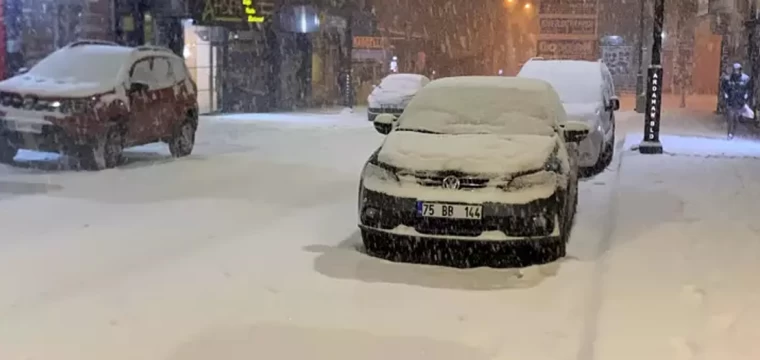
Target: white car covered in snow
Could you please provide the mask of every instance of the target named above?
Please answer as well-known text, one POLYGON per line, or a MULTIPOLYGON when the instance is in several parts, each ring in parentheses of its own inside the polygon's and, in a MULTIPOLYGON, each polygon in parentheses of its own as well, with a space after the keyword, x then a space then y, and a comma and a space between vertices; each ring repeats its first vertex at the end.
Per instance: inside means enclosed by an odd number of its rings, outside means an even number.
POLYGON ((398 120, 387 114, 379 115, 375 121, 377 130, 388 135, 382 145, 368 160, 361 175, 358 206, 359 224, 367 253, 383 258, 464 267, 482 266, 507 267, 552 261, 564 255, 577 204, 578 182, 575 145, 590 132, 586 123, 568 121, 558 96, 549 84, 541 80, 477 76, 447 78, 433 81, 418 93, 398 120))
POLYGON ((616 96, 612 76, 606 65, 600 61, 554 60, 545 60, 538 58, 534 58, 525 63, 517 76, 543 80, 551 84, 559 95, 569 119, 586 122, 592 130, 587 138, 580 144, 579 165, 588 172, 595 173, 603 171, 611 162, 614 155, 615 135, 615 122, 614 113, 621 106, 616 96))
POLYGON ((429 83, 430 79, 422 75, 414 74, 391 74, 384 78, 379 85, 376 86, 368 97, 368 115, 369 121, 373 121, 380 114, 386 113, 398 116, 403 112, 405 107, 418 91, 429 83))

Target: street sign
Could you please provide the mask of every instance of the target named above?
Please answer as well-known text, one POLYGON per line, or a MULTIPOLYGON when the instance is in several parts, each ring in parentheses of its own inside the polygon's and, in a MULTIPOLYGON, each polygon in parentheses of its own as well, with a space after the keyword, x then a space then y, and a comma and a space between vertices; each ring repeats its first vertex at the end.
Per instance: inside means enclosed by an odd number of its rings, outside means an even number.
POLYGON ((640 147, 640 152, 652 154, 662 153, 659 136, 662 105, 662 86, 663 68, 660 66, 653 66, 648 69, 647 88, 646 94, 647 96, 647 106, 645 114, 645 124, 644 139, 640 147))

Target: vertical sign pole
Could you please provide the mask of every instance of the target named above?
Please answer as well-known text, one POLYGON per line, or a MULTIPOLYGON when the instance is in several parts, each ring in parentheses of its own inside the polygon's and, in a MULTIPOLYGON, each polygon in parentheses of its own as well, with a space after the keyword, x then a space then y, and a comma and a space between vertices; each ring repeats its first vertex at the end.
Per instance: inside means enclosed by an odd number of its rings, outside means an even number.
POLYGON ((659 138, 662 104, 662 84, 663 70, 661 64, 662 37, 664 20, 664 0, 655 0, 654 13, 653 40, 651 65, 648 70, 646 95, 647 95, 644 130, 644 137, 639 147, 640 154, 663 154, 663 148, 659 138))

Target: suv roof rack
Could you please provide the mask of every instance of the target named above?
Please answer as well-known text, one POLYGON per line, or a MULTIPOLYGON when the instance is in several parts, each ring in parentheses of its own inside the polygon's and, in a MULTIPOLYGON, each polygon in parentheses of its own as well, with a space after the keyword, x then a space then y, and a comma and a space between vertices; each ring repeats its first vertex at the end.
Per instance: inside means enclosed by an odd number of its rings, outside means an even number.
POLYGON ((98 40, 94 39, 81 39, 83 40, 78 40, 73 42, 66 46, 70 48, 74 47, 86 45, 99 45, 114 46, 118 46, 120 45, 116 43, 111 41, 98 40))
POLYGON ((170 49, 165 47, 153 45, 141 45, 137 47, 137 51, 152 51, 165 52, 169 52, 174 53, 170 49))
POLYGON ((546 59, 543 57, 532 57, 527 61, 541 61, 546 59))

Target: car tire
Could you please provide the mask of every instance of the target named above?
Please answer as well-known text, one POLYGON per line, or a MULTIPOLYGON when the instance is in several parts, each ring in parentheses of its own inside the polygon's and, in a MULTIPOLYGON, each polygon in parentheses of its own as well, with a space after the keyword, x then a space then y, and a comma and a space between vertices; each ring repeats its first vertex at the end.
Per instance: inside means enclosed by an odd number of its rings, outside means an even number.
POLYGON ((85 147, 80 155, 80 163, 82 167, 87 170, 97 171, 116 167, 122 162, 122 158, 124 146, 124 132, 120 126, 111 126, 108 130, 105 137, 101 139, 97 139, 94 144, 85 147))
POLYGON ((175 133, 168 143, 171 155, 176 158, 185 157, 190 155, 194 148, 195 139, 197 127, 196 127, 194 119, 189 115, 187 120, 182 123, 182 125, 178 127, 175 133))
POLYGON ((7 164, 13 164, 14 159, 18 152, 18 149, 11 145, 9 140, 7 138, 0 136, 0 163, 7 164))

